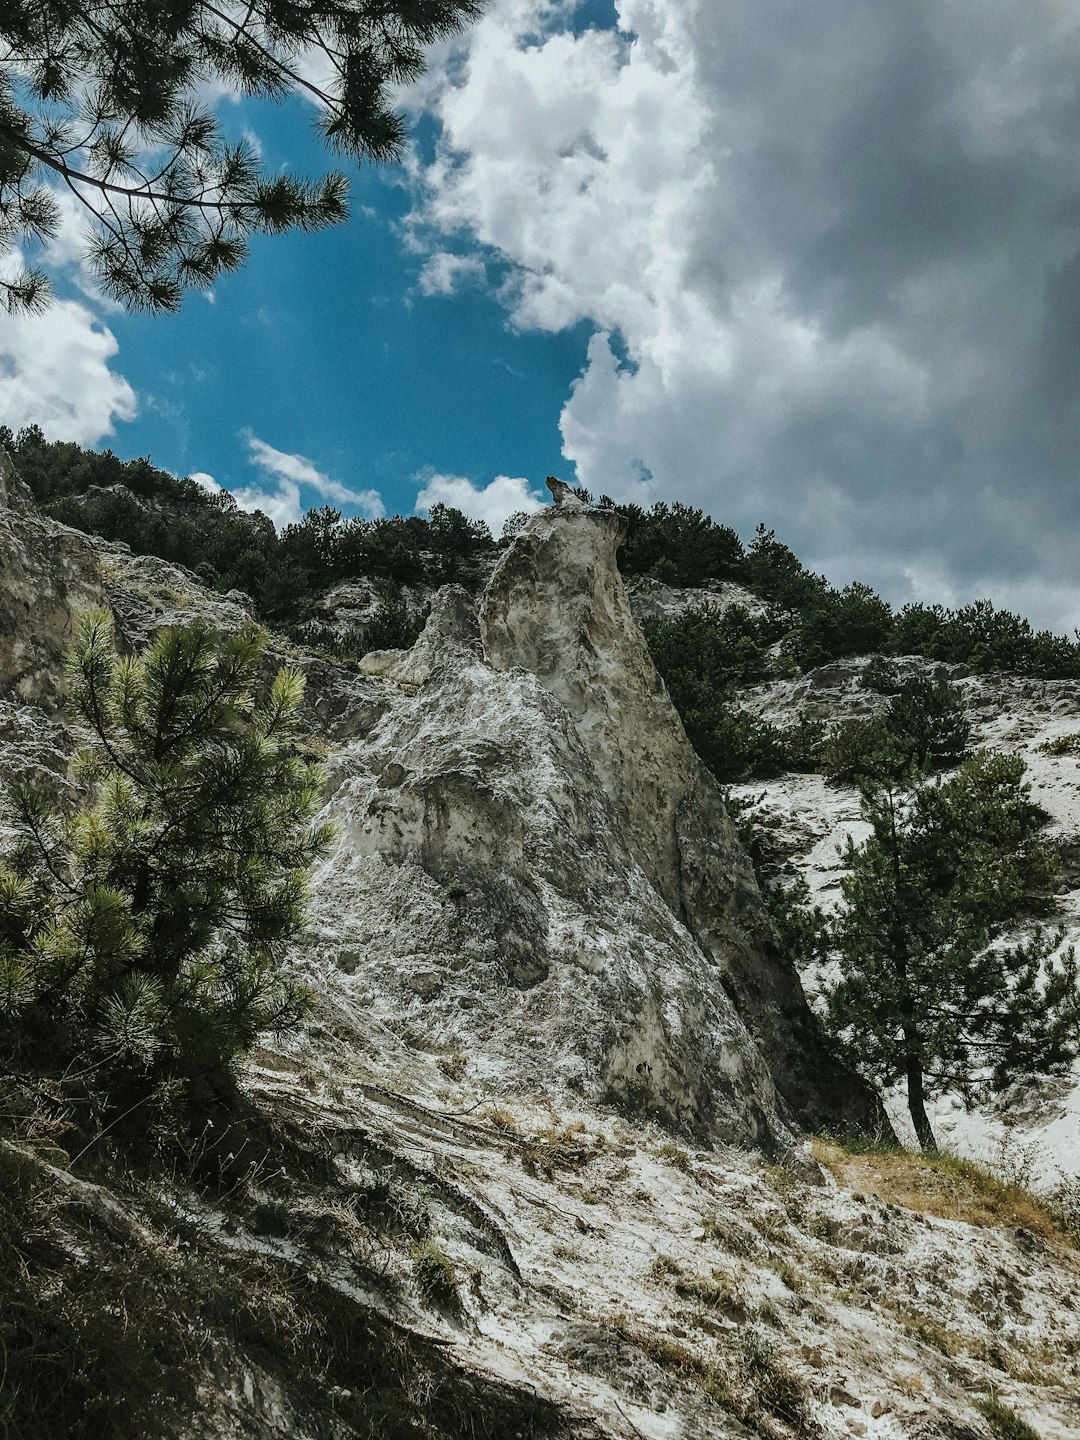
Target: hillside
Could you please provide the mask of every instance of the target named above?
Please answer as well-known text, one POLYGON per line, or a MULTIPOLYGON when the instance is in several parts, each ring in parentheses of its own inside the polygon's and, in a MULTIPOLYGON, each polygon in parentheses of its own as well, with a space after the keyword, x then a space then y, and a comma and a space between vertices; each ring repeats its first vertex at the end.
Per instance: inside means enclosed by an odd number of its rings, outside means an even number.
MULTIPOLYGON (((895 651, 913 625, 859 588, 833 592, 765 533, 747 553, 721 528, 676 508, 628 518, 582 499, 542 512, 497 544, 452 515, 357 533, 367 547, 403 540, 389 574, 334 555, 335 524, 308 524, 332 544, 286 603, 131 548, 124 536, 90 533, 110 505, 167 538, 183 505, 211 535, 219 514, 272 542, 259 522, 192 495, 128 497, 121 477, 81 489, 85 532, 40 509, 9 464, 0 488, 0 741, 4 774, 31 771, 59 783, 74 741, 61 667, 76 610, 107 604, 126 647, 197 616, 224 630, 282 603, 272 650, 305 670, 307 744, 324 758, 336 847, 314 873, 310 934, 290 958, 316 994, 316 1015, 290 1039, 260 1046, 245 1069, 237 1108, 218 1110, 194 1136, 159 1127, 141 1150, 85 1124, 53 1083, 5 1075, 2 1419, 13 1436, 639 1436, 1022 1437, 1013 1410, 1049 1440, 1080 1432, 1078 1255, 1060 1221, 1020 1192, 954 1166, 851 1151, 819 1136, 889 1135, 878 1098, 830 1056, 787 956, 708 759, 727 726, 755 743, 744 763, 776 773, 754 786, 765 876, 801 868, 825 892, 824 849, 851 818, 855 792, 786 766, 800 714, 829 721, 882 703, 855 683, 863 661, 818 666, 821 653, 866 639, 895 651), (414 645, 334 652, 332 640, 392 605, 430 612, 414 645), (700 554, 639 545, 679 524, 708 539, 700 554), (690 651, 675 642, 687 622, 709 640, 690 651), (696 659, 658 683, 665 654, 696 659)), ((1072 681, 967 677, 952 669, 983 737, 1035 745, 1071 727, 1072 681)), ((1075 648, 1009 622, 977 632, 974 617, 933 612, 925 649, 968 646, 967 667, 1001 668, 1006 633, 1019 666, 1067 669, 1075 648)), ((1046 793, 1062 788, 1063 771, 1042 770, 1046 793)))

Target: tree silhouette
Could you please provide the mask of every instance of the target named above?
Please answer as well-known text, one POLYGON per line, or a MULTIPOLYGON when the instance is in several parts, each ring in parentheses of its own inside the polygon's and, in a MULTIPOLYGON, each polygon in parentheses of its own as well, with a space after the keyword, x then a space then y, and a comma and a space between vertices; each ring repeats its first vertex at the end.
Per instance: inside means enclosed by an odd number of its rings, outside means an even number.
MULTIPOLYGON (((455 31, 480 13, 479 0, 119 0, 9 0, 0 9, 0 251, 54 237, 62 221, 58 190, 73 198, 83 215, 85 256, 104 292, 132 309, 175 311, 187 289, 205 288, 244 261, 249 234, 321 229, 347 216, 347 180, 337 171, 313 181, 262 168, 249 142, 227 143, 205 98, 215 90, 278 99, 297 93, 314 103, 316 130, 333 150, 355 158, 386 162, 401 153, 406 126, 391 104, 390 87, 415 79, 425 70, 424 46, 455 31)), ((23 267, 0 279, 0 298, 9 310, 42 310, 49 302, 49 280, 41 268, 23 267)))

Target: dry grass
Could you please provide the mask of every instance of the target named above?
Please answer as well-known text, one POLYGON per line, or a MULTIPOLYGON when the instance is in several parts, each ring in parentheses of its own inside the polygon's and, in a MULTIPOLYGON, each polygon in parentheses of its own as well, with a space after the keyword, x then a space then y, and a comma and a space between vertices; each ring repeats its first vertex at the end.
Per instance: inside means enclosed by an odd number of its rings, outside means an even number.
POLYGON ((661 1254, 653 1260, 649 1273, 653 1279, 669 1284, 678 1298, 707 1309, 721 1309, 730 1315, 745 1318, 748 1313, 748 1304, 734 1277, 720 1269, 713 1269, 709 1276, 687 1273, 672 1257, 661 1254))
POLYGON ((480 1113, 480 1118, 484 1119, 494 1128, 504 1134, 516 1134, 518 1130, 518 1123, 513 1113, 503 1107, 492 1105, 484 1108, 480 1113))
POLYGON ((701 1351, 646 1329, 620 1313, 605 1322, 620 1337, 641 1351, 666 1372, 691 1382, 713 1403, 742 1422, 751 1433, 765 1440, 817 1440, 823 1433, 812 1413, 808 1388, 781 1356, 774 1353, 769 1337, 753 1327, 740 1328, 726 1347, 709 1359, 701 1351))
POLYGON ((436 1063, 441 1072, 456 1083, 460 1083, 464 1078, 468 1067, 467 1056, 462 1051, 455 1051, 438 1057, 436 1063))
POLYGON ((692 1166, 690 1156, 682 1147, 670 1142, 665 1142, 657 1147, 655 1153, 658 1159, 688 1175, 692 1173, 692 1166))
POLYGON ((991 1431, 998 1440, 1040 1440, 1039 1433, 1012 1409, 992 1396, 976 1402, 977 1407, 984 1417, 991 1431))
POLYGON ((926 1214, 988 1228, 1021 1227, 1060 1247, 1079 1248, 1076 1238, 1058 1222, 1049 1208, 1021 1186, 1006 1182, 971 1161, 943 1153, 927 1154, 897 1150, 855 1153, 832 1140, 818 1138, 813 1143, 813 1154, 845 1187, 926 1214))

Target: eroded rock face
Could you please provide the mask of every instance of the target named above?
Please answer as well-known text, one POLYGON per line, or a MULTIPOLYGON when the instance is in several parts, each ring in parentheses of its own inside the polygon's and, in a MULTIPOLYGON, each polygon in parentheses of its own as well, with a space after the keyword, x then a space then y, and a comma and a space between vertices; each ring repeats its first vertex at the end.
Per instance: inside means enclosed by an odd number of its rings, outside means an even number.
MULTIPOLYGON (((326 751, 338 848, 315 877, 315 933, 302 956, 319 1001, 313 1022, 248 1057, 241 1106, 213 1131, 221 1169, 210 1185, 176 1164, 148 1184, 37 1136, 13 1158, 50 1199, 34 1216, 35 1252, 47 1255, 47 1297, 67 1325, 65 1296, 135 1297, 118 1326, 122 1374, 148 1377, 123 1391, 135 1430, 151 1421, 164 1440, 243 1440, 380 1433, 384 1417, 438 1440, 526 1434, 560 1440, 711 1440, 718 1435, 799 1431, 917 1440, 976 1434, 973 1396, 1001 1392, 1047 1438, 1077 1434, 1077 1260, 1025 1229, 965 1225, 960 1215, 937 1221, 877 1196, 871 1158, 824 1154, 829 1170, 766 1167, 745 1145, 782 1143, 792 1108, 821 1115, 837 1077, 810 1084, 814 1050, 767 1016, 784 1004, 796 1029, 807 1014, 796 984, 765 952, 767 933, 752 881, 708 776, 697 764, 624 611, 610 518, 565 505, 566 515, 539 517, 508 557, 479 617, 464 591, 442 591, 420 644, 373 658, 365 676, 305 654, 312 746, 326 751), (414 1242, 420 1232, 457 1268, 457 1304, 441 1307, 418 1283, 414 1242), (743 1387, 748 1353, 766 1338, 784 1390, 743 1387), (672 1143, 671 1125, 712 1142, 695 1153, 672 1143)), ((11 486, 2 505, 0 770, 58 772, 68 748, 57 662, 71 629, 64 599, 106 599, 129 646, 182 619, 229 625, 244 601, 204 591, 187 573, 50 524, 11 486), (37 581, 51 617, 35 631, 37 581)), ((1054 734, 1077 728, 1064 695, 1047 698, 1054 734)))
MULTIPOLYGON (((711 777, 698 760, 649 658, 614 561, 624 522, 616 513, 575 503, 535 516, 501 560, 479 608, 458 586, 438 593, 424 634, 411 651, 371 654, 360 675, 312 656, 299 657, 308 679, 307 719, 328 757, 331 816, 340 826, 336 851, 313 878, 315 937, 304 951, 315 987, 344 1005, 360 1047, 374 1024, 413 1031, 435 1049, 466 1051, 496 1087, 614 1099, 702 1139, 773 1147, 787 1145, 794 1123, 827 1124, 843 1111, 834 1076, 820 1066, 798 980, 768 956, 770 930, 754 879, 711 777)), ((5 564, 0 613, 8 635, 2 679, 15 698, 55 708, 74 611, 94 602, 112 607, 122 647, 139 648, 165 626, 198 619, 226 631, 249 619, 242 598, 209 593, 185 569, 79 533, 40 517, 14 475, 5 472, 7 504, 0 509, 5 564)), ((868 1109, 862 1090, 849 1082, 855 1105, 868 1109)))
POLYGON ((104 603, 104 592, 91 538, 40 517, 29 490, 17 475, 9 456, 0 448, 0 694, 21 702, 31 701, 53 707, 60 692, 63 654, 73 639, 73 616, 78 610, 104 603))
POLYGON ((482 598, 481 622, 486 658, 498 670, 527 669, 564 704, 613 809, 617 830, 653 887, 696 944, 702 988, 723 984, 757 1040, 782 1097, 806 1126, 867 1121, 875 1109, 868 1093, 853 1077, 839 1077, 820 1048, 796 974, 770 954, 771 931, 749 860, 738 842, 716 784, 692 748, 631 613, 630 602, 614 558, 626 526, 610 508, 559 508, 536 515, 502 558, 482 598))
MULTIPOLYGON (((709 962, 675 918, 624 841, 622 823, 565 707, 526 670, 494 671, 480 658, 467 631, 452 643, 444 633, 438 661, 420 663, 404 677, 399 696, 366 739, 341 751, 332 766, 330 814, 340 826, 337 847, 315 876, 316 965, 342 965, 352 973, 339 986, 359 1013, 372 1008, 393 1023, 411 1025, 438 1048, 464 1051, 478 1071, 512 1092, 611 1096, 703 1137, 772 1146, 784 1135, 771 1076, 709 962)), ((469 600, 460 592, 431 616, 434 629, 469 600)))

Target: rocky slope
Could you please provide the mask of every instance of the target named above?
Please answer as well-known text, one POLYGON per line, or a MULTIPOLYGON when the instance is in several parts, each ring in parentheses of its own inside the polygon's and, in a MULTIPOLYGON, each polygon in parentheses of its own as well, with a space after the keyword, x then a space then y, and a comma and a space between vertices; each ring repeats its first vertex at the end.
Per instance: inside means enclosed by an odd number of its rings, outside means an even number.
MULTIPOLYGON (((1080 770, 1075 753, 1047 753, 1054 742, 1080 731, 1080 682, 1047 681, 1003 675, 970 675, 961 667, 933 664, 911 656, 898 662, 901 676, 916 671, 940 672, 954 685, 971 725, 971 745, 1021 753, 1026 763, 1033 799, 1049 814, 1046 836, 1062 854, 1056 923, 1065 926, 1065 944, 1080 945, 1080 770)), ((971 1113, 947 1097, 937 1103, 932 1117, 938 1137, 959 1153, 1020 1169, 1029 1183, 1046 1184, 1080 1173, 1080 1069, 1071 1077, 1050 1080, 1009 1095, 996 1107, 971 1113)), ((770 864, 781 874, 805 878, 816 901, 827 908, 839 902, 840 854, 849 836, 859 842, 867 833, 855 787, 829 785, 821 776, 788 774, 777 779, 733 787, 736 795, 750 804, 770 864)), ((803 714, 830 723, 877 713, 886 703, 883 697, 859 685, 867 660, 855 658, 827 665, 796 679, 776 681, 744 693, 739 703, 761 717, 783 726, 803 714)), ((909 1134, 904 1105, 889 1104, 891 1119, 901 1134, 909 1134)))
MULTIPOLYGON (((875 1100, 823 1058, 797 978, 774 952, 753 874, 649 660, 613 560, 621 523, 612 512, 569 506, 538 515, 503 556, 477 608, 462 590, 443 590, 414 649, 366 656, 359 674, 292 651, 307 673, 310 745, 324 753, 337 846, 315 874, 311 936, 292 958, 318 995, 317 1017, 289 1041, 256 1052, 244 1078, 245 1112, 219 1119, 158 1167, 127 1168, 99 1134, 73 1141, 30 1111, 17 1141, 0 1143, 0 1176, 15 1177, 28 1240, 19 1264, 104 1375, 91 1426, 38 1432, 188 1437, 517 1436, 707 1437, 729 1435, 985 1436, 972 1396, 993 1392, 1027 1414, 1049 1440, 1080 1434, 1078 1260, 1049 1234, 899 1207, 858 1163, 804 1141, 806 1130, 880 1121, 875 1100)), ((126 645, 193 616, 235 626, 244 602, 207 593, 186 572, 40 519, 9 468, 0 479, 0 764, 59 774, 68 745, 60 659, 78 606, 109 603, 126 645)))

